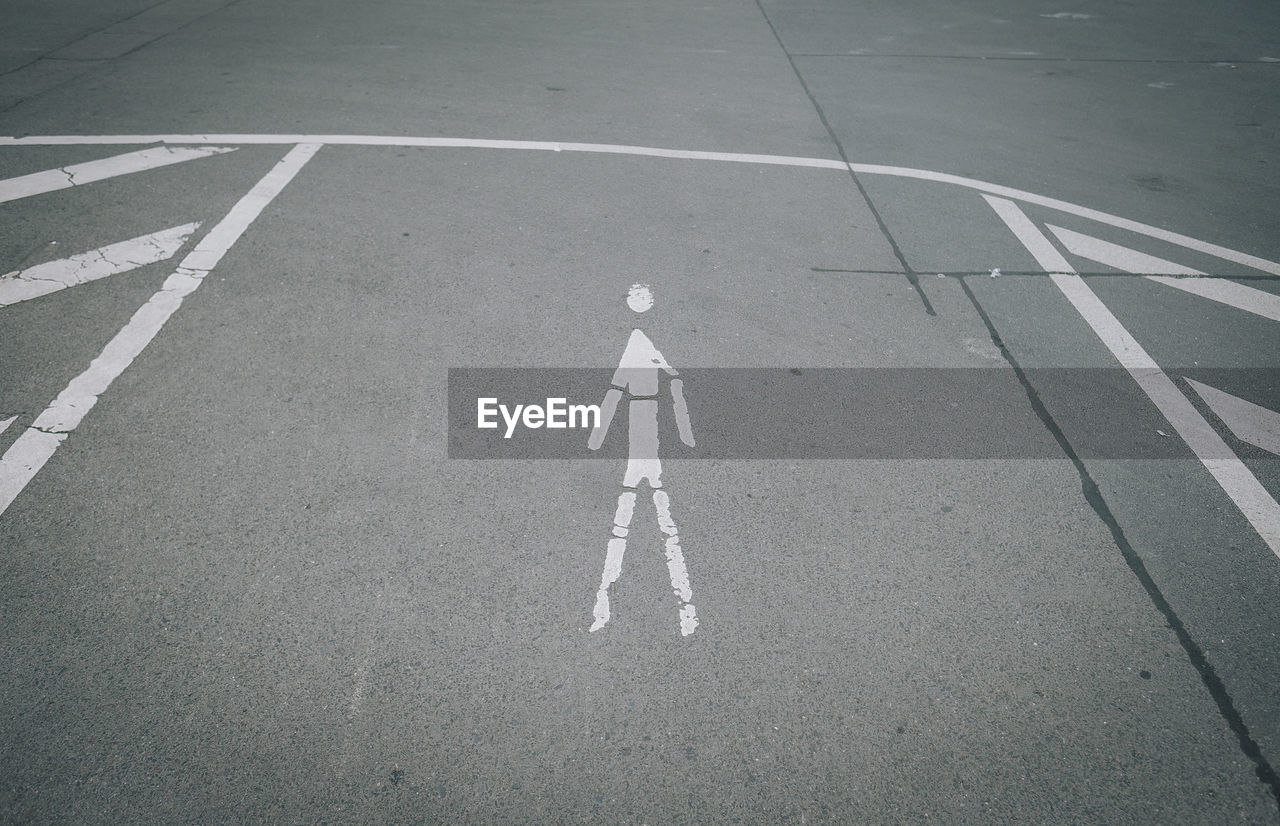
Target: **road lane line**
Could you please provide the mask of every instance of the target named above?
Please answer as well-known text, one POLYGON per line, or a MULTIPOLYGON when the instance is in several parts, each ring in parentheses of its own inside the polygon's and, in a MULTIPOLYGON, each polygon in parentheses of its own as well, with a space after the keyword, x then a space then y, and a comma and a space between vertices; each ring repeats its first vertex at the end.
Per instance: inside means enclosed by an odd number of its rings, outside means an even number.
POLYGON ((1069 252, 1120 271, 1132 274, 1180 275, 1185 276, 1203 276, 1203 272, 1113 243, 1054 225, 1046 225, 1069 252))
POLYGON ((614 154, 650 157, 822 168, 846 171, 848 166, 840 160, 791 156, 673 149, 627 145, 563 142, 433 137, 409 137, 358 135, 259 135, 255 134, 187 135, 54 136, 17 138, 0 136, 0 146, 45 145, 123 145, 148 143, 189 144, 226 143, 246 145, 271 145, 313 143, 330 145, 435 148, 461 148, 614 154))
POLYGON ((1068 202, 1001 185, 951 174, 911 168, 866 164, 849 164, 852 171, 870 174, 909 178, 962 186, 988 194, 1046 207, 1164 241, 1275 275, 1280 275, 1280 263, 1275 262, 1146 224, 1068 202))
POLYGON ((167 259, 173 256, 199 225, 198 221, 109 245, 63 259, 0 275, 0 307, 6 306, 167 259))
POLYGON ((275 145, 312 143, 357 146, 468 148, 586 152, 822 168, 956 185, 1010 199, 1036 204, 1151 237, 1276 275, 1280 275, 1279 263, 1086 207, 1001 185, 962 176, 922 169, 877 164, 847 163, 831 159, 754 154, 677 150, 625 145, 481 139, 355 135, 306 135, 236 134, 213 134, 104 135, 0 136, 0 146, 176 144, 210 144, 275 145))
POLYGON ((1063 228, 1047 225, 1069 252, 1123 272, 1143 275, 1149 280, 1270 319, 1280 321, 1280 296, 1221 278, 1207 278, 1203 272, 1109 242, 1063 228))
POLYGON ((0 513, 1 515, 96 403, 99 397, 158 333, 186 297, 197 289, 204 278, 262 211, 319 149, 319 144, 300 144, 288 152, 228 213, 181 262, 160 288, 135 314, 82 373, 76 377, 15 441, 0 459, 0 513))
POLYGON ((162 146, 107 158, 39 172, 0 181, 0 203, 120 176, 214 155, 235 151, 234 147, 175 147, 162 146))
POLYGON ((0 433, 1 435, 18 416, 14 415, 0 422, 0 433))
POLYGON ((1266 408, 1186 377, 1188 383, 1238 439, 1280 456, 1280 414, 1266 408))
POLYGON ((1056 249, 1014 202, 984 194, 985 199, 1044 270, 1112 354, 1126 369, 1240 510, 1271 550, 1280 558, 1280 506, 1210 425, 1056 249))
POLYGON ((1173 278, 1162 276, 1146 276, 1150 280, 1204 298, 1273 320, 1280 321, 1280 296, 1220 278, 1173 278))

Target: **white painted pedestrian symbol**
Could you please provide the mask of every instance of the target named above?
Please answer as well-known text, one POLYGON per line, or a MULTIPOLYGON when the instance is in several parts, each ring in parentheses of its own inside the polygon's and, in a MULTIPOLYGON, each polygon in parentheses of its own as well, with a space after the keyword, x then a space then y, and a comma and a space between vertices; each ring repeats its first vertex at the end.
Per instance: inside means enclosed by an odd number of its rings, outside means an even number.
MULTIPOLYGON (((680 601, 679 616, 680 630, 683 637, 692 634, 698 625, 689 579, 667 493, 662 489, 661 466, 658 450, 659 368, 670 376, 670 395, 681 441, 690 446, 695 444, 683 391, 683 382, 648 337, 639 329, 634 328, 602 404, 599 423, 589 436, 588 447, 595 451, 601 446, 624 393, 628 394, 628 458, 607 550, 603 573, 593 612, 592 632, 602 629, 610 618, 609 588, 619 577, 640 483, 645 480, 650 487, 659 527, 664 535, 665 552, 672 589, 680 601)), ((638 314, 653 307, 653 294, 647 285, 635 284, 628 290, 627 305, 638 314)))

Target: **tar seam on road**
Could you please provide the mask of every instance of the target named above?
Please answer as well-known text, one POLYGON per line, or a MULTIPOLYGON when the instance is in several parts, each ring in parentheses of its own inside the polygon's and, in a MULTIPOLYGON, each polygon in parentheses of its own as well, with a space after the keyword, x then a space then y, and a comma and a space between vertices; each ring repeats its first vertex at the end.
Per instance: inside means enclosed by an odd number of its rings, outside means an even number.
POLYGON ((1113 356, 1126 370, 1253 527, 1268 548, 1280 558, 1280 506, 1253 473, 1229 447, 1156 362, 1127 330, 1040 230, 1014 202, 984 194, 984 198, 1041 267, 1050 273, 1051 280, 1113 356))
POLYGON ((70 47, 88 38, 130 21, 164 4, 164 0, 63 44, 20 65, 0 73, 1 78, 30 67, 42 60, 55 60, 61 62, 79 62, 85 64, 84 71, 66 78, 54 85, 18 99, 9 105, 0 108, 0 113, 6 113, 14 109, 33 97, 54 91, 77 80, 97 65, 127 56, 184 29, 202 19, 243 1, 241 0, 230 0, 217 8, 195 16, 183 22, 171 29, 158 34, 149 40, 112 57, 96 59, 78 59, 49 57, 54 53, 70 47))
POLYGON ((1013 370, 1026 395, 1033 410, 1074 466, 1080 478, 1084 498, 1110 532, 1126 563, 1148 595, 1153 605, 1165 619, 1200 676, 1221 714, 1238 740, 1241 750, 1254 763, 1256 776, 1268 789, 1280 809, 1280 779, 1254 739, 1224 684, 1202 650, 1192 637, 1150 574, 1141 558, 1129 542, 1092 476, 1052 416, 1012 352, 1004 343, 992 321, 965 278, 957 280, 986 328, 993 343, 1013 370))
POLYGON ((842 161, 848 169, 851 178, 876 221, 880 230, 890 245, 895 256, 899 262, 908 281, 917 293, 928 315, 936 317, 937 313, 923 289, 917 274, 908 263, 903 253, 850 162, 843 146, 829 122, 824 111, 812 93, 797 66, 793 57, 784 44, 760 0, 756 0, 756 5, 779 47, 788 60, 794 74, 837 150, 842 161))

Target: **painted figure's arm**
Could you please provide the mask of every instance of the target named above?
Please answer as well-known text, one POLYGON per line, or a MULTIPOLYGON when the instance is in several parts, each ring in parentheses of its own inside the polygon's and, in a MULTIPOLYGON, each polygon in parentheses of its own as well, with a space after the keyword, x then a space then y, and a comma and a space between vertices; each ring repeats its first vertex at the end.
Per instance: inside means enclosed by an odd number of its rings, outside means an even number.
POLYGON ((601 415, 598 423, 589 436, 588 447, 592 450, 597 450, 601 446, 609 428, 622 395, 622 391, 616 387, 612 387, 606 394, 601 405, 601 415))
POLYGON ((673 379, 670 384, 674 410, 679 434, 682 442, 691 447, 696 446, 692 432, 691 423, 683 391, 683 381, 679 379, 673 379))

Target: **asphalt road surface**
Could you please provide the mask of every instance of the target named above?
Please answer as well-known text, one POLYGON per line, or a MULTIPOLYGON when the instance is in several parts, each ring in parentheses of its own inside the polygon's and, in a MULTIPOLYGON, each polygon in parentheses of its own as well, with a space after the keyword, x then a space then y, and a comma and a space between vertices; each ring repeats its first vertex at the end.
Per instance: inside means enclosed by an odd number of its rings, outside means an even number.
POLYGON ((1280 813, 1280 10, 1276 3, 783 0, 376 0, 0 1, 0 818, 6 822, 1277 823, 1280 813), (579 427, 545 428, 548 398, 582 406, 579 427), (545 409, 480 427, 481 400, 545 409))

